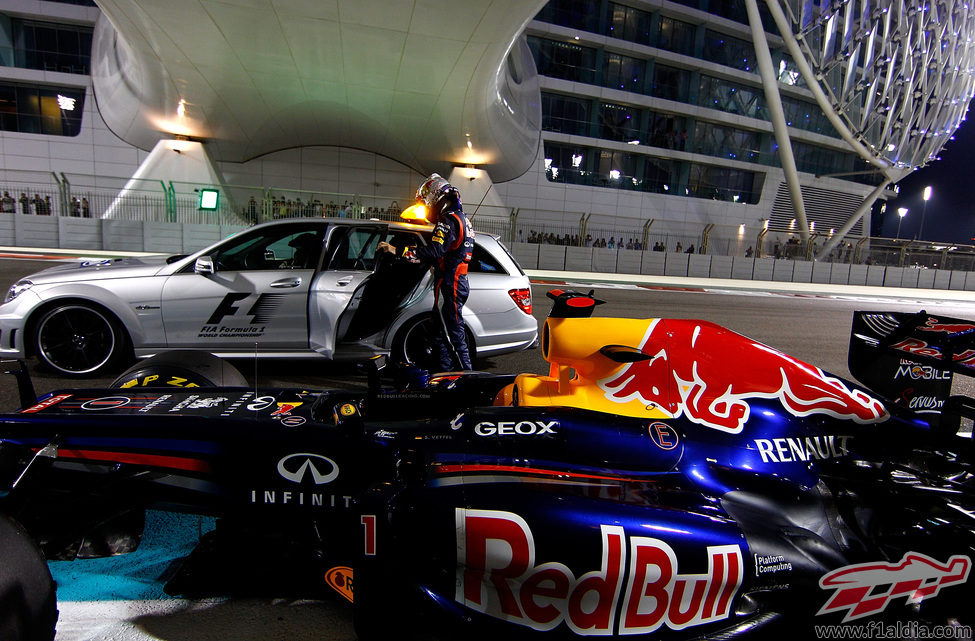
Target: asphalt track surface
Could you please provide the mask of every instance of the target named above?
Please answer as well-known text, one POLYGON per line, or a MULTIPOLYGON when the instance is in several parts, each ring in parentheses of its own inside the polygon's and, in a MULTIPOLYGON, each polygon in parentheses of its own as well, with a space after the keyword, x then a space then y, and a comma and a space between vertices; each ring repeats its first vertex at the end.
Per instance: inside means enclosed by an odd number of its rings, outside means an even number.
MULTIPOLYGON (((175 518, 150 512, 145 538, 139 552, 114 559, 51 563, 58 584, 60 617, 56 641, 307 641, 354 640, 350 608, 339 600, 231 599, 219 598, 190 601, 166 597, 158 580, 179 557, 188 553, 197 534, 213 526, 205 518, 175 518)), ((849 377, 846 359, 853 310, 927 311, 975 321, 974 293, 899 289, 859 288, 666 279, 645 280, 622 277, 532 272, 535 317, 542 322, 550 307, 544 293, 551 288, 595 289, 595 295, 607 302, 595 310, 598 316, 696 318, 713 321, 843 377, 849 377), (632 282, 595 282, 596 278, 632 282)), ((240 360, 233 362, 253 384, 256 378, 262 386, 345 387, 365 384, 353 368, 321 361, 263 362, 240 360)), ((549 369, 537 349, 478 361, 475 368, 488 371, 545 373, 549 369)), ((51 265, 50 260, 0 259, 0 292, 19 278, 51 265)), ((38 395, 63 387, 79 387, 78 381, 63 380, 31 363, 30 369, 38 395)), ((19 407, 13 379, 0 382, 0 411, 10 411, 19 407)), ((82 381, 82 386, 106 386, 113 377, 82 381)))

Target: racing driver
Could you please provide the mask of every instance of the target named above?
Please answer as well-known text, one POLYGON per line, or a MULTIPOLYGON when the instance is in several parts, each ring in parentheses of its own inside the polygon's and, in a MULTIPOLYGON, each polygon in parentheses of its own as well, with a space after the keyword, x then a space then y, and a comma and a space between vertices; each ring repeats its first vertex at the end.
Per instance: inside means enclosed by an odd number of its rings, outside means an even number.
MULTIPOLYGON (((439 365, 443 371, 472 369, 461 312, 469 294, 467 272, 474 245, 474 231, 463 210, 458 190, 439 174, 433 173, 421 184, 416 193, 416 199, 424 204, 428 213, 428 220, 435 225, 431 243, 424 246, 404 248, 401 257, 409 261, 431 264, 434 270, 435 286, 434 316, 436 328, 433 334, 434 346, 439 355, 439 365)), ((395 247, 384 241, 378 248, 400 255, 395 247)))

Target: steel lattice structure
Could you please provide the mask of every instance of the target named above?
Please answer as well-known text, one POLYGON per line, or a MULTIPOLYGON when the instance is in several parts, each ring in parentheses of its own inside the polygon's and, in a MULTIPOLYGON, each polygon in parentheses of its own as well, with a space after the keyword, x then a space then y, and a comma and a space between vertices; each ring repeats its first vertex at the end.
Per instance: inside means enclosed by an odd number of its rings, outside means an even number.
POLYGON ((881 168, 893 180, 933 160, 964 119, 975 88, 975 13, 965 0, 839 0, 816 2, 812 0, 769 0, 769 6, 789 47, 798 48, 809 65, 807 83, 818 85, 829 104, 820 106, 838 116, 853 139, 863 145, 858 151, 869 153, 868 161, 881 168), (783 30, 782 17, 787 18, 791 31, 783 30))

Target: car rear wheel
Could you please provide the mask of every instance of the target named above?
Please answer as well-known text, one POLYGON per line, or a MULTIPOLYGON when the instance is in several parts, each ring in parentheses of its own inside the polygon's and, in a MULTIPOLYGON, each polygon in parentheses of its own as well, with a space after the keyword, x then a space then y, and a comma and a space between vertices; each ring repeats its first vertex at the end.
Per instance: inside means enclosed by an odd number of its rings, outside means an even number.
POLYGON ((248 385, 246 378, 230 363, 208 352, 189 350, 175 350, 156 355, 134 365, 114 380, 110 387, 117 388, 146 387, 243 387, 248 385))
POLYGON ((105 310, 82 303, 68 303, 53 307, 44 312, 38 321, 34 333, 34 343, 38 357, 45 365, 66 376, 93 376, 103 373, 114 365, 123 354, 127 339, 125 333, 117 319, 105 310))
POLYGON ((397 362, 432 371, 438 369, 438 359, 434 352, 433 339, 435 328, 431 314, 423 314, 407 323, 398 333, 393 345, 393 355, 397 362))
MULTIPOLYGON (((393 347, 393 355, 397 362, 417 367, 431 371, 440 371, 439 356, 434 347, 433 338, 436 331, 433 314, 423 314, 407 323, 397 334, 393 347)), ((476 356, 476 346, 470 330, 465 329, 466 339, 470 359, 473 365, 476 356)))
POLYGON ((0 639, 7 641, 50 641, 54 638, 57 616, 55 583, 41 551, 23 527, 12 519, 0 514, 0 639))

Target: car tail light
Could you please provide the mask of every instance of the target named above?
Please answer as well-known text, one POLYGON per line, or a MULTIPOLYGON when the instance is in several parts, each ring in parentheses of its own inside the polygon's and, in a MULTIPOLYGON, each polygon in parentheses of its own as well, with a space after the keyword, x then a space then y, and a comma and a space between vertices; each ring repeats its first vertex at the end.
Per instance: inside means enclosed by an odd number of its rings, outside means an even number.
POLYGON ((532 315, 532 301, 531 290, 528 288, 520 288, 507 291, 509 295, 515 303, 522 311, 528 315, 532 315))

